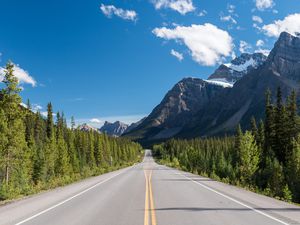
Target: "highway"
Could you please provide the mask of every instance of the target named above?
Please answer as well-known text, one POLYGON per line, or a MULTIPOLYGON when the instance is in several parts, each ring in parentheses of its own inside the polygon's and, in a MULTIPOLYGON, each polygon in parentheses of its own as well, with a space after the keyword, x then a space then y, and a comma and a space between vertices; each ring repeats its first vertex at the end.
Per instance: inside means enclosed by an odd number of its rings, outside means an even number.
POLYGON ((250 192, 240 188, 228 185, 195 175, 156 164, 151 155, 151 151, 147 150, 143 162, 137 165, 88 179, 63 187, 52 190, 4 205, 0 207, 0 225, 106 225, 207 225, 261 225, 300 224, 300 207, 250 192))

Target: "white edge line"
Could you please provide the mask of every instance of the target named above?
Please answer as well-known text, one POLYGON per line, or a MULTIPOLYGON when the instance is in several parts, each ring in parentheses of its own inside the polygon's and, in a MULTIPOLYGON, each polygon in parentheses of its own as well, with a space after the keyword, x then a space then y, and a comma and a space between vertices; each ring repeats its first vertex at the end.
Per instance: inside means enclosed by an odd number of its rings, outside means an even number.
POLYGON ((106 179, 90 187, 67 199, 52 206, 30 217, 15 224, 16 225, 20 225, 25 223, 53 209, 68 202, 77 197, 87 192, 104 183, 105 183, 110 180, 122 174, 132 167, 130 167, 124 171, 121 172, 114 175, 113 176, 106 179))
POLYGON ((189 180, 190 180, 196 184, 201 186, 206 189, 211 191, 232 201, 243 206, 256 212, 257 213, 262 215, 268 218, 278 222, 285 225, 291 225, 287 223, 274 217, 263 212, 245 204, 231 197, 224 194, 209 187, 192 179, 181 173, 178 173, 178 172, 174 174, 180 175, 184 177, 189 180))

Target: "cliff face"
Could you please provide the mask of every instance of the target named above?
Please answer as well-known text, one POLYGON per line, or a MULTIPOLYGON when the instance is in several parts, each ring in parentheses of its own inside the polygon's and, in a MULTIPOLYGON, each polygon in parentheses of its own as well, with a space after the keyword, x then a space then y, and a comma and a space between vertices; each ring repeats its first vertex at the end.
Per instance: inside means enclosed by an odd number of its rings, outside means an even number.
POLYGON ((138 126, 126 135, 141 139, 145 138, 149 140, 158 139, 163 139, 171 137, 180 132, 181 130, 199 110, 207 105, 209 101, 226 88, 224 86, 210 83, 198 78, 185 78, 176 84, 166 95, 160 104, 156 106, 149 116, 138 126))

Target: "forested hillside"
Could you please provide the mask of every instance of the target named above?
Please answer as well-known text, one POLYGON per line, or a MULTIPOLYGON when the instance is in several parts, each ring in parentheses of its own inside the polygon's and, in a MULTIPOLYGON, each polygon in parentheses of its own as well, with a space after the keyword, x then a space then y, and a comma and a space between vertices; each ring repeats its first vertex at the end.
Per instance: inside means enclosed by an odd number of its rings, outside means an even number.
POLYGON ((128 140, 121 138, 113 138, 95 131, 83 131, 76 129, 74 120, 73 118, 71 128, 67 127, 66 119, 63 113, 57 112, 56 121, 54 121, 51 103, 48 104, 48 113, 47 118, 43 118, 39 112, 33 114, 29 101, 26 108, 21 106, 22 100, 19 94, 21 90, 18 85, 18 80, 14 75, 13 64, 8 63, 5 72, 0 97, 0 200, 10 199, 24 195, 66 184, 79 179, 99 174, 132 164, 138 161, 141 153, 141 146, 128 140))
POLYGON ((278 87, 276 102, 272 104, 270 91, 266 92, 265 121, 260 121, 258 125, 253 117, 251 123, 252 130, 243 132, 239 126, 235 137, 212 138, 187 140, 171 140, 163 144, 154 146, 154 153, 163 162, 183 169, 189 171, 233 184, 237 184, 268 195, 289 201, 300 203, 300 128, 298 111, 296 101, 296 93, 292 92, 290 96, 285 100, 282 99, 281 89, 278 87))

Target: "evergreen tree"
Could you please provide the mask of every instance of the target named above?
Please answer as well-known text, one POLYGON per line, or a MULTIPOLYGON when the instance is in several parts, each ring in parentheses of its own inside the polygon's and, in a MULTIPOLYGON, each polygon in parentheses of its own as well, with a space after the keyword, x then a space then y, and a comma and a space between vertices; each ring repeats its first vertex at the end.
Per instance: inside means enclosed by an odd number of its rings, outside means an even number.
POLYGON ((251 120, 251 132, 253 136, 255 139, 256 143, 259 143, 259 137, 257 125, 256 121, 254 117, 252 117, 251 120))
POLYGON ((53 111, 51 101, 49 104, 48 102, 47 109, 47 135, 48 139, 52 140, 51 139, 54 137, 54 133, 53 129, 54 131, 53 115, 53 111))
MULTIPOLYGON (((21 89, 18 86, 18 79, 14 75, 14 64, 9 62, 6 66, 4 74, 3 82, 5 86, 1 91, 1 95, 0 108, 2 108, 2 116, 5 122, 3 127, 8 127, 5 130, 6 139, 4 147, 2 149, 1 156, 2 154, 5 169, 4 174, 4 180, 6 185, 10 191, 12 190, 18 193, 22 193, 28 189, 30 174, 29 163, 30 165, 30 158, 28 148, 26 143, 25 134, 25 129, 23 121, 23 116, 20 105, 22 101, 19 93, 21 89)), ((11 193, 7 193, 8 195, 11 193)))
POLYGON ((288 141, 287 130, 288 126, 287 122, 286 113, 285 107, 283 103, 282 96, 281 88, 279 87, 278 86, 277 95, 277 100, 275 114, 275 142, 273 148, 279 162, 284 163, 285 163, 286 153, 288 145, 288 141))
POLYGON ((71 129, 74 130, 76 125, 75 122, 74 116, 72 116, 71 119, 71 129))
POLYGON ((246 132, 242 137, 240 145, 240 151, 239 149, 240 155, 240 161, 239 168, 241 179, 244 184, 252 184, 254 174, 255 174, 258 169, 258 167, 260 160, 259 150, 257 146, 254 138, 252 134, 248 131, 246 131, 246 132))

